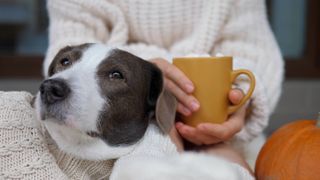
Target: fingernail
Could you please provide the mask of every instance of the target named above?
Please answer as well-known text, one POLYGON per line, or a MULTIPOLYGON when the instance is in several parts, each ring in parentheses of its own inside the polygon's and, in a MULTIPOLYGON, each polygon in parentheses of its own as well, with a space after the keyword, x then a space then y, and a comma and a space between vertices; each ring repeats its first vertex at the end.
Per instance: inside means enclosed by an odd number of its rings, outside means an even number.
POLYGON ((198 103, 195 101, 194 101, 191 103, 191 107, 193 111, 199 110, 197 109, 200 107, 199 103, 198 103))
POLYGON ((188 93, 191 93, 194 89, 193 85, 189 84, 186 84, 186 89, 188 93))

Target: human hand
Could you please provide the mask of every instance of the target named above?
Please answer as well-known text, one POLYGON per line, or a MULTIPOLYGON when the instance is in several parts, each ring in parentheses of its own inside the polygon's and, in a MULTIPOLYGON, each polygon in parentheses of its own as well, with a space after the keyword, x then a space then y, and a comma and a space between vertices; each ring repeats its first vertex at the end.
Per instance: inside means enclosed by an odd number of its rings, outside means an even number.
MULTIPOLYGON (((182 122, 176 122, 176 128, 182 137, 187 140, 197 145, 207 145, 214 144, 228 140, 231 138, 243 128, 245 120, 246 110, 246 106, 243 106, 237 111, 228 118, 225 122, 221 124, 203 123, 199 124, 196 128, 183 124, 182 122)), ((238 89, 234 89, 229 92, 229 98, 232 104, 239 104, 244 95, 242 91, 238 89)))
POLYGON ((191 113, 198 110, 200 106, 199 102, 198 101, 195 97, 190 94, 194 91, 194 86, 192 82, 187 77, 184 73, 175 66, 171 64, 165 60, 160 58, 157 58, 149 60, 153 63, 159 68, 160 68, 163 74, 164 78, 164 84, 165 88, 171 92, 177 99, 178 102, 177 109, 178 112, 186 116, 192 115, 191 114, 191 113))

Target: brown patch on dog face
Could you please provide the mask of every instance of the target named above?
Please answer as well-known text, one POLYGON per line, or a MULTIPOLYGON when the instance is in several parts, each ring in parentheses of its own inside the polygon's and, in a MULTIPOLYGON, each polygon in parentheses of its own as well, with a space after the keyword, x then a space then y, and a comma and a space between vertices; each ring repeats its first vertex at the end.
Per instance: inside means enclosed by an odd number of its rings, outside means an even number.
POLYGON ((98 66, 97 75, 98 82, 102 96, 108 98, 108 105, 105 105, 101 112, 98 122, 98 129, 101 135, 101 138, 107 141, 109 145, 131 144, 141 139, 145 132, 149 123, 150 118, 154 112, 156 104, 156 101, 162 89, 162 75, 160 70, 152 64, 142 59, 124 51, 118 50, 113 50, 109 56, 98 66))
POLYGON ((55 57, 50 65, 48 74, 51 76, 56 73, 64 70, 72 66, 75 62, 79 61, 82 55, 84 50, 88 48, 91 44, 87 43, 88 44, 84 44, 77 46, 68 46, 60 50, 55 57))

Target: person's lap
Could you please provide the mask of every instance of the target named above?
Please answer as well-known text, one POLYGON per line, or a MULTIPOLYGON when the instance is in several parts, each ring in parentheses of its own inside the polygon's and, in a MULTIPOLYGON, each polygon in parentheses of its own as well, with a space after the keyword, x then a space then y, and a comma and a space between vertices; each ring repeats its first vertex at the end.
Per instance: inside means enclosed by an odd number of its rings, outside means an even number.
MULTIPOLYGON (((201 153, 205 153, 209 155, 212 155, 220 157, 225 159, 231 162, 238 164, 243 167, 247 169, 252 175, 253 173, 251 169, 245 160, 240 153, 235 150, 232 146, 226 143, 219 143, 217 144, 212 145, 194 146, 191 151, 199 152, 201 153)), ((183 152, 184 150, 184 146, 183 141, 181 137, 175 128, 172 128, 171 132, 170 133, 171 140, 175 143, 179 152, 183 152)))

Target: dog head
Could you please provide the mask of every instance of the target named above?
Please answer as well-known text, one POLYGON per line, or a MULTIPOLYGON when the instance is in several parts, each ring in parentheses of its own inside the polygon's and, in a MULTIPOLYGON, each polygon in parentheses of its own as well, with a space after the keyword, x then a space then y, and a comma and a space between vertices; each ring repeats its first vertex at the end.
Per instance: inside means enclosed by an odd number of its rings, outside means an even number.
POLYGON ((156 119, 159 126, 164 132, 168 132, 174 120, 176 103, 174 97, 168 92, 163 90, 163 79, 161 71, 154 65, 144 60, 125 51, 100 44, 84 44, 77 46, 67 47, 59 51, 53 60, 49 68, 49 78, 44 80, 37 95, 36 102, 36 106, 38 118, 42 120, 49 133, 58 145, 60 149, 84 159, 110 159, 119 157, 131 151, 139 140, 142 138, 149 124, 156 119))

